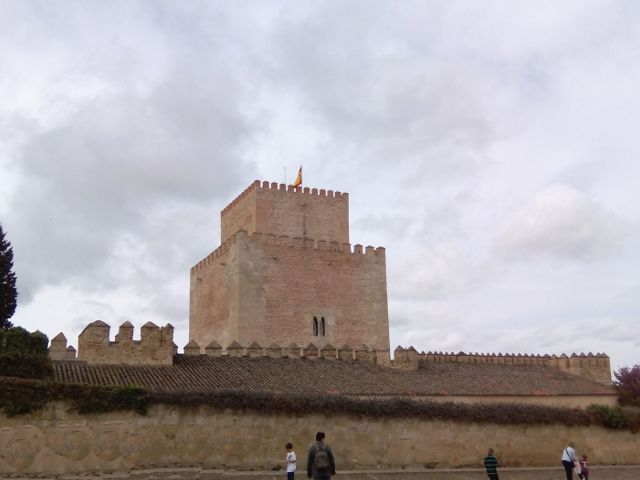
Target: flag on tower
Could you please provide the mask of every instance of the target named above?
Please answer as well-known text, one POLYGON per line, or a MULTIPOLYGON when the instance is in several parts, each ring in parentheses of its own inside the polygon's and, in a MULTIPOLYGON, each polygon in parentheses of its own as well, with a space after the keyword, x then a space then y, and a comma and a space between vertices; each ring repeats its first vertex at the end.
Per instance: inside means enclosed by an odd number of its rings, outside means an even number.
POLYGON ((297 176, 295 180, 292 185, 294 186, 292 187, 297 187, 301 185, 302 183, 302 168, 300 165, 297 176))

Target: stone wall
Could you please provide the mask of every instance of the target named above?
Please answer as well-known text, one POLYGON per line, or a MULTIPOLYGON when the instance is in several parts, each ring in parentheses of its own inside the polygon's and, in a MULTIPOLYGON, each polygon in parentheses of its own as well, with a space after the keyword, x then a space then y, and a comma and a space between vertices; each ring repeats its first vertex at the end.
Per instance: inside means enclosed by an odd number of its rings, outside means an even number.
POLYGON ((239 254, 234 235, 191 269, 190 286, 189 338, 204 347, 208 346, 212 341, 216 340, 226 346, 238 338, 238 329, 234 321, 239 311, 239 273, 238 264, 239 254))
POLYGON ((256 191, 260 184, 259 180, 248 187, 226 207, 220 212, 221 238, 221 244, 225 243, 236 233, 241 230, 251 233, 256 232, 256 191))
MULTIPOLYGON (((78 359, 95 364, 171 365, 173 361, 173 356, 177 351, 177 347, 173 342, 173 327, 170 323, 161 328, 149 321, 140 328, 140 340, 133 340, 133 326, 130 322, 126 322, 121 325, 114 341, 110 341, 110 326, 100 319, 88 325, 81 333, 78 338, 78 359)), ((66 337, 58 335, 52 343, 49 354, 53 360, 74 360, 67 349, 64 356, 62 339, 66 346, 66 337)))
MULTIPOLYGON (((388 360, 389 356, 389 350, 378 350, 370 349, 365 345, 354 347, 347 345, 337 348, 329 344, 319 347, 312 343, 302 347, 293 342, 287 346, 281 346, 275 343, 265 347, 256 342, 244 346, 237 341, 233 341, 224 349, 215 339, 204 348, 204 355, 216 357, 222 356, 254 358, 258 357, 324 359, 340 361, 355 361, 376 364, 384 363, 385 366, 394 366, 393 362, 388 360), (386 364, 380 359, 387 359, 386 364)), ((184 348, 184 354, 188 356, 194 356, 203 354, 203 347, 192 339, 184 348)))
POLYGON ((251 236, 241 230, 215 252, 193 267, 191 274, 190 338, 205 348, 213 339, 224 345, 236 340, 245 346, 255 341, 262 345, 295 343, 303 346, 313 343, 319 346, 330 344, 335 346, 364 344, 373 349, 389 351, 389 334, 386 288, 386 262, 384 249, 362 246, 256 233, 251 236), (314 317, 319 325, 317 332, 313 329, 314 317))
POLYGON ((207 407, 191 408, 155 405, 145 417, 129 412, 92 415, 80 415, 69 411, 68 405, 57 402, 34 414, 7 418, 0 415, 0 474, 57 474, 134 469, 169 466, 202 466, 206 468, 265 470, 280 463, 286 442, 292 441, 299 458, 298 469, 305 469, 306 450, 318 430, 325 431, 336 456, 338 470, 373 468, 478 466, 489 446, 495 448, 502 463, 509 466, 557 466, 562 449, 571 439, 577 443, 579 454, 586 453, 593 464, 640 464, 640 434, 609 430, 598 427, 518 426, 461 423, 412 419, 377 419, 339 415, 328 418, 320 414, 302 416, 266 415, 215 411, 207 407))
POLYGON ((290 236, 345 243, 349 243, 349 233, 348 194, 329 190, 304 187, 296 188, 282 184, 255 181, 221 212, 221 242, 225 242, 238 231, 243 230, 250 234, 259 233, 290 236))
MULTIPOLYGON (((454 395, 425 396, 414 399, 437 402, 450 402, 476 404, 496 403, 507 404, 519 404, 534 405, 556 407, 579 408, 585 409, 594 404, 614 407, 618 405, 618 399, 615 394, 609 395, 535 395, 454 395)), ((383 398, 378 395, 378 399, 383 398)))
POLYGON ((499 353, 483 354, 473 353, 423 352, 419 355, 419 360, 428 363, 443 363, 447 362, 458 363, 487 363, 509 365, 536 365, 557 368, 563 371, 590 379, 605 384, 612 384, 610 360, 606 354, 598 353, 578 354, 574 353, 569 356, 565 354, 557 355, 538 355, 499 353))
POLYGON ((282 184, 255 181, 221 212, 221 246, 192 268, 191 274, 189 338, 204 348, 214 341, 227 345, 236 340, 245 346, 255 341, 263 345, 296 343, 303 346, 313 342, 319 346, 329 344, 336 346, 365 344, 378 350, 389 350, 385 249, 349 245, 349 194, 324 189, 296 188, 282 184))

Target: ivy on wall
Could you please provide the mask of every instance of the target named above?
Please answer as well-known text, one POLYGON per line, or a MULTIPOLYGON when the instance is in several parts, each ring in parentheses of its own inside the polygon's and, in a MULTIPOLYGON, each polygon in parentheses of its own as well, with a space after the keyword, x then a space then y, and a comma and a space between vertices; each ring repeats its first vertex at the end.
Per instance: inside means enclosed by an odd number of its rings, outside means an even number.
POLYGON ((31 333, 20 327, 14 327, 7 329, 0 329, 0 376, 43 379, 52 376, 52 369, 47 354, 48 338, 42 333, 38 331, 31 333))
POLYGON ((234 391, 221 391, 207 394, 171 393, 152 393, 149 402, 176 405, 195 408, 205 405, 218 409, 228 409, 273 414, 305 415, 311 412, 332 415, 344 414, 372 418, 409 418, 425 420, 437 420, 474 423, 541 425, 558 424, 569 426, 583 426, 596 425, 616 429, 629 429, 635 433, 640 430, 640 410, 603 406, 592 406, 587 409, 521 404, 470 404, 455 402, 440 402, 399 399, 370 400, 333 396, 297 395, 234 391))
POLYGON ((41 332, 37 331, 31 333, 21 327, 12 327, 8 329, 0 329, 0 354, 19 354, 30 355, 47 356, 48 337, 41 332))
POLYGON ((70 403, 71 409, 83 414, 108 412, 122 410, 128 410, 143 414, 147 413, 149 395, 144 389, 136 387, 112 387, 65 384, 43 381, 26 380, 15 378, 6 378, 0 377, 0 408, 9 416, 29 413, 43 408, 51 401, 66 401, 70 403))
POLYGON ((190 393, 151 393, 140 387, 110 387, 60 383, 0 377, 0 406, 7 415, 17 415, 39 410, 51 401, 60 400, 69 402, 71 409, 83 414, 99 413, 124 410, 145 414, 151 404, 175 405, 185 408, 199 408, 205 405, 217 410, 245 411, 266 414, 306 415, 311 412, 329 415, 350 415, 371 418, 408 418, 424 420, 438 420, 471 423, 542 425, 559 424, 571 427, 595 425, 613 429, 630 430, 634 433, 640 431, 640 410, 636 409, 594 405, 586 409, 519 404, 468 404, 452 402, 437 402, 400 399, 369 400, 334 396, 297 395, 234 391, 222 391, 204 394, 190 393))

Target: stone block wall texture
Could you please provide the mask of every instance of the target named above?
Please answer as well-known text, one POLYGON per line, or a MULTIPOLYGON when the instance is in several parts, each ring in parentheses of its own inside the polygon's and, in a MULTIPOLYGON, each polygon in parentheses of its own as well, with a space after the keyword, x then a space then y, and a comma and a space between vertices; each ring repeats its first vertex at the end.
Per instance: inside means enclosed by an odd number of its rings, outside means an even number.
MULTIPOLYGON (((447 395, 419 397, 414 399, 436 402, 450 402, 474 404, 498 403, 505 404, 522 404, 555 407, 580 408, 585 409, 594 404, 614 407, 618 405, 617 396, 613 395, 606 396, 602 395, 556 395, 543 394, 539 395, 523 395, 519 396, 511 395, 459 395, 451 396, 447 395)), ((385 397, 377 396, 376 398, 380 399, 385 397)))
POLYGON ((49 348, 48 355, 50 359, 55 361, 64 360, 76 360, 76 350, 71 346, 67 346, 67 339, 63 333, 58 333, 52 340, 49 348))
POLYGON ((0 474, 59 474, 180 466, 200 466, 205 468, 265 470, 281 463, 285 443, 291 441, 298 456, 298 469, 303 470, 306 465, 306 451, 318 430, 324 431, 336 457, 338 471, 368 468, 407 468, 480 466, 488 446, 494 447, 501 461, 508 466, 558 466, 562 450, 570 440, 576 441, 578 453, 588 455, 592 464, 640 464, 640 434, 609 430, 598 427, 518 426, 461 423, 410 419, 376 419, 338 415, 329 417, 319 414, 302 416, 268 415, 214 411, 207 407, 191 408, 155 405, 145 417, 129 412, 89 415, 73 414, 65 403, 55 403, 34 414, 9 418, 0 415, 0 474))
POLYGON ((281 184, 255 181, 221 212, 221 246, 191 269, 189 338, 205 349, 213 340, 224 345, 236 340, 244 345, 255 342, 265 345, 295 343, 302 346, 313 343, 319 346, 330 344, 335 346, 364 344, 371 348, 388 351, 389 347, 385 254, 384 249, 349 245, 349 196, 345 193, 288 186, 281 184), (318 332, 314 333, 314 316, 318 332))
POLYGON ((573 353, 570 357, 565 354, 559 356, 553 355, 501 354, 493 354, 434 352, 417 354, 420 361, 428 363, 486 363, 508 365, 536 365, 557 368, 562 371, 587 378, 607 385, 612 383, 610 359, 606 354, 599 353, 577 354, 573 353))
POLYGON ((386 283, 386 262, 384 249, 331 242, 255 233, 251 236, 241 230, 191 270, 190 338, 204 348, 213 340, 224 346, 235 340, 244 346, 254 342, 267 346, 272 344, 285 345, 292 343, 303 346, 313 343, 317 346, 329 344, 338 347, 346 344, 352 346, 365 345, 370 349, 385 351, 388 358, 389 334, 386 283), (320 323, 324 318, 324 333, 320 325, 316 335, 313 328, 314 316, 320 323))
POLYGON ((239 230, 243 230, 250 234, 259 233, 290 236, 345 243, 349 243, 348 193, 328 191, 322 189, 296 188, 282 184, 256 181, 221 211, 221 243, 225 242, 239 230))
MULTIPOLYGON (((97 320, 86 327, 78 337, 78 359, 94 364, 123 364, 146 365, 171 365, 177 348, 173 341, 173 334, 174 328, 170 323, 161 328, 149 321, 140 328, 140 340, 133 340, 133 326, 130 322, 126 322, 121 325, 114 341, 110 341, 110 326, 101 320, 97 320)), ((52 343, 49 357, 55 360, 74 360, 69 354, 63 359, 58 352, 61 347, 52 343)))

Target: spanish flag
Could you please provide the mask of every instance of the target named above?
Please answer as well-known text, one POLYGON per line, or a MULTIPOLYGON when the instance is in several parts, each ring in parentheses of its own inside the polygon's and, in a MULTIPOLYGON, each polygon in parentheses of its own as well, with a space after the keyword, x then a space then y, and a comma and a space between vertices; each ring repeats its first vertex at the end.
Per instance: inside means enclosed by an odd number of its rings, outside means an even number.
POLYGON ((301 185, 302 183, 302 168, 300 165, 297 176, 295 180, 292 185, 294 186, 292 187, 297 187, 301 185))

